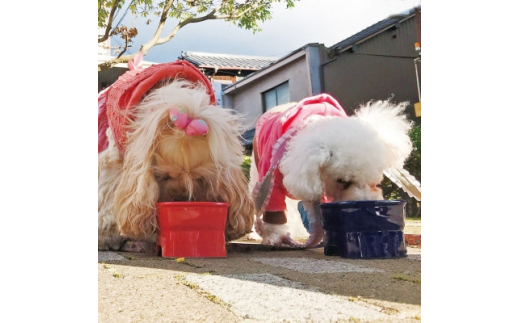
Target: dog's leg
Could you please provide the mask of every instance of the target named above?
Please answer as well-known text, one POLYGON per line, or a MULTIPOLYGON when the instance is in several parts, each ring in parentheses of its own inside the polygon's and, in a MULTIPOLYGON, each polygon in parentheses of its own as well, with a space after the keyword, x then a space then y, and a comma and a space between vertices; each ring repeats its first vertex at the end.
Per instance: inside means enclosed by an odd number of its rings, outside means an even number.
POLYGON ((103 251, 112 250, 117 251, 121 249, 121 248, 127 240, 127 238, 119 233, 113 212, 112 213, 111 191, 113 183, 105 181, 103 177, 99 181, 98 222, 98 250, 103 251))
MULTIPOLYGON (((255 185, 258 181, 258 172, 256 164, 257 164, 258 158, 255 147, 255 140, 253 140, 253 146, 251 162, 250 168, 248 188, 249 193, 251 197, 255 185)), ((246 240, 261 240, 261 237, 256 229, 256 221, 259 220, 255 213, 253 224, 251 230, 251 232, 246 235, 246 240)))
POLYGON ((310 235, 308 239, 303 246, 306 248, 311 248, 316 246, 322 242, 324 235, 324 231, 322 225, 321 216, 321 212, 319 208, 319 202, 307 201, 302 201, 303 207, 307 213, 307 217, 309 222, 309 231, 310 235))
POLYGON ((123 246, 127 240, 127 238, 116 233, 115 232, 111 233, 104 233, 98 232, 98 251, 109 251, 107 250, 119 251, 123 246))
POLYGON ((110 132, 107 130, 107 136, 110 144, 109 148, 98 155, 98 250, 102 251, 113 250, 118 252, 127 240, 127 238, 119 233, 113 211, 113 193, 120 180, 122 162, 118 157, 118 153, 116 149, 110 132))
MULTIPOLYGON (((117 251, 121 249, 121 248, 127 240, 127 238, 119 233, 111 207, 112 203, 103 196, 106 193, 102 186, 99 190, 100 195, 99 200, 101 202, 98 208, 98 250, 103 251, 112 250, 117 251)), ((109 192, 107 195, 109 196, 109 192)))
MULTIPOLYGON (((288 245, 294 247, 302 247, 303 245, 293 240, 290 236, 289 231, 290 227, 287 222, 287 215, 285 210, 278 211, 266 211, 262 214, 255 214, 254 228, 257 234, 261 236, 263 245, 288 245)), ((250 177, 254 180, 254 183, 258 183, 258 171, 257 166, 259 163, 261 156, 259 156, 257 146, 257 138, 256 135, 253 139, 253 155, 251 169, 255 176, 251 175, 250 177)), ((283 196, 276 188, 277 186, 281 187, 282 185, 279 178, 275 180, 275 189, 276 193, 271 193, 276 196, 283 196)), ((265 182, 267 179, 263 178, 265 182)), ((285 195, 283 197, 285 200, 285 195)))
POLYGON ((275 246, 286 245, 297 248, 302 248, 304 245, 293 240, 290 235, 290 227, 287 221, 286 211, 279 211, 269 212, 265 211, 262 218, 258 217, 255 222, 255 229, 262 237, 262 244, 267 245, 273 245, 275 246))

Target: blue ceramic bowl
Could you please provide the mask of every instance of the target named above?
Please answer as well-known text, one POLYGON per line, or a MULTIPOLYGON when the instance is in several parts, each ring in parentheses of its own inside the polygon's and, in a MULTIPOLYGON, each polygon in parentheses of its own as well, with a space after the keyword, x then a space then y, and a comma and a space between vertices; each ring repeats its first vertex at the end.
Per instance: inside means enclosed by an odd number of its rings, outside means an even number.
POLYGON ((405 226, 405 210, 406 200, 379 200, 377 201, 351 201, 324 203, 320 205, 323 227, 325 232, 324 243, 324 255, 338 255, 344 258, 393 258, 406 256, 406 249, 403 230, 405 226))

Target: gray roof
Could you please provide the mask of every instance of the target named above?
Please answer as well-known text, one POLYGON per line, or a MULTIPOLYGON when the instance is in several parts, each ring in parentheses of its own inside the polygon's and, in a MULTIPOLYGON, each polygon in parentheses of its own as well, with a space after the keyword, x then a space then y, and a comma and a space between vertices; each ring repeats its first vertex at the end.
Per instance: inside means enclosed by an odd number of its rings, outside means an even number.
POLYGON ((183 51, 180 58, 188 61, 200 68, 213 68, 226 69, 249 70, 258 70, 268 66, 279 60, 279 57, 269 57, 253 56, 237 55, 196 52, 185 52, 183 51))
POLYGON ((415 14, 414 10, 412 9, 407 12, 400 15, 395 15, 380 21, 347 38, 329 47, 331 49, 344 49, 350 47, 371 37, 401 22, 402 21, 414 16, 415 14))

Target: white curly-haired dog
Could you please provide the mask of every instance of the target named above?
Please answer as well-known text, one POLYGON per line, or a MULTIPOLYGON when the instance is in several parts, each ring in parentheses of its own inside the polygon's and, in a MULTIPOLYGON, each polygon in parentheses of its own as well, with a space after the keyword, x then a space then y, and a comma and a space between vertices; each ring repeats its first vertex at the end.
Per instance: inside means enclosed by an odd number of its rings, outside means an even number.
POLYGON ((253 146, 254 161, 256 166, 251 168, 251 178, 259 178, 252 193, 256 206, 255 230, 262 238, 262 243, 269 245, 287 245, 295 247, 315 247, 322 241, 324 233, 321 223, 319 204, 325 202, 357 200, 383 200, 382 191, 378 186, 383 179, 384 172, 389 169, 402 167, 412 150, 412 144, 408 134, 412 126, 404 113, 407 103, 394 104, 389 101, 372 101, 356 110, 354 116, 347 116, 344 110, 334 98, 327 94, 322 94, 302 100, 298 103, 289 103, 269 110, 261 116, 257 123, 253 146), (309 236, 305 243, 298 243, 291 238, 287 222, 286 197, 302 201, 310 223, 309 236))
POLYGON ((136 72, 132 71, 113 85, 116 92, 100 95, 100 107, 106 103, 106 120, 99 119, 100 139, 98 174, 99 195, 98 210, 98 250, 118 250, 128 238, 155 242, 157 225, 156 202, 191 201, 229 202, 225 235, 227 241, 241 237, 250 232, 254 222, 254 206, 248 191, 246 178, 241 167, 243 160, 243 148, 239 138, 242 131, 239 118, 229 110, 218 107, 210 84, 205 77, 187 62, 179 61, 175 63, 160 64, 136 72), (111 108, 111 103, 120 107, 111 108))

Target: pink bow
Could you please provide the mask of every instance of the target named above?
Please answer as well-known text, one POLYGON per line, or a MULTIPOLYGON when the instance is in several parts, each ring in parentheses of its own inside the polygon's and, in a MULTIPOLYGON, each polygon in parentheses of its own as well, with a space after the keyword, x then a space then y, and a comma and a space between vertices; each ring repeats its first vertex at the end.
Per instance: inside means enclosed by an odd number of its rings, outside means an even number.
POLYGON ((127 65, 129 70, 131 71, 135 70, 137 72, 144 70, 144 66, 142 65, 143 59, 144 56, 142 52, 137 52, 139 53, 136 53, 133 59, 134 60, 128 61, 127 65))
POLYGON ((170 111, 170 118, 176 127, 182 130, 185 130, 187 135, 192 136, 198 136, 208 134, 209 128, 207 124, 204 120, 200 119, 190 119, 185 112, 181 111, 176 108, 172 108, 170 111))

